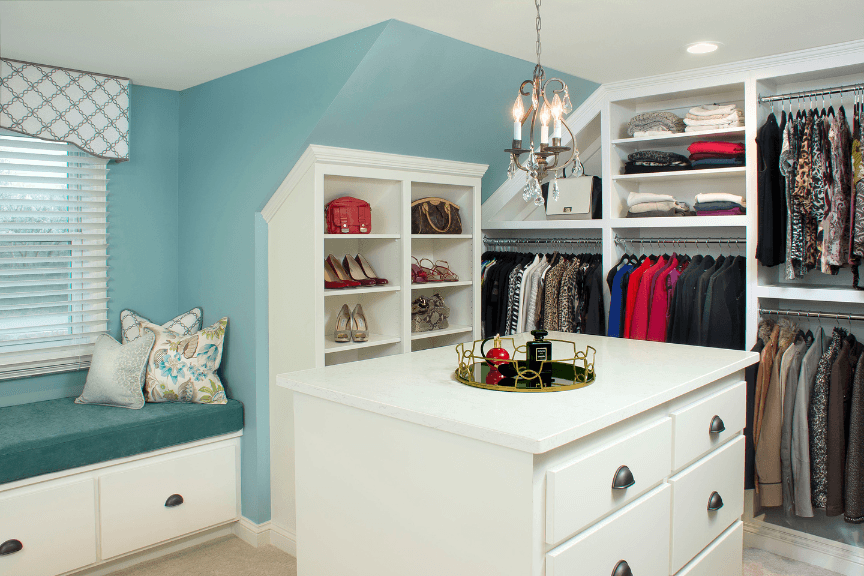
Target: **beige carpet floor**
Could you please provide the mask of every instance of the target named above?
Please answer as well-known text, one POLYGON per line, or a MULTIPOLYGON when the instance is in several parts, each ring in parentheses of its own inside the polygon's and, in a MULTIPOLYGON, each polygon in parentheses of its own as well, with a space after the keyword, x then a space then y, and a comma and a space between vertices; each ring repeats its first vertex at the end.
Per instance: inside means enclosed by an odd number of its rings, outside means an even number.
MULTIPOLYGON (((272 546, 253 547, 233 536, 200 545, 175 554, 116 572, 112 576, 297 576, 296 559, 272 546)), ((744 552, 744 576, 839 576, 833 572, 784 558, 759 549, 746 548, 744 552)))

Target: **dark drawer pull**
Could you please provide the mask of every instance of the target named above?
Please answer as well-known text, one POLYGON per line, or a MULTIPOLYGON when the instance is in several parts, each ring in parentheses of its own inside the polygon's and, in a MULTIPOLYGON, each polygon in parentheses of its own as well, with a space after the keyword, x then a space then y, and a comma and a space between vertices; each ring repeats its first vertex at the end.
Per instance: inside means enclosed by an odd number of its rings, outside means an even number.
POLYGON ((10 539, 0 544, 0 556, 10 555, 20 551, 23 549, 23 545, 20 540, 14 539, 10 539))
POLYGON ((622 559, 615 567, 613 571, 612 576, 632 576, 632 572, 627 562, 622 559))
POLYGON ((711 421, 709 429, 709 433, 713 434, 717 434, 722 433, 725 429, 725 425, 723 421, 719 416, 715 415, 711 421))
POLYGON ((631 487, 636 483, 632 473, 626 465, 618 468, 613 479, 612 485, 612 489, 621 490, 631 487))
POLYGON ((178 494, 173 494, 167 499, 165 503, 165 507, 175 507, 183 504, 184 500, 182 496, 178 494))
POLYGON ((709 498, 707 509, 709 511, 716 511, 722 508, 724 504, 721 497, 718 492, 714 491, 709 498))

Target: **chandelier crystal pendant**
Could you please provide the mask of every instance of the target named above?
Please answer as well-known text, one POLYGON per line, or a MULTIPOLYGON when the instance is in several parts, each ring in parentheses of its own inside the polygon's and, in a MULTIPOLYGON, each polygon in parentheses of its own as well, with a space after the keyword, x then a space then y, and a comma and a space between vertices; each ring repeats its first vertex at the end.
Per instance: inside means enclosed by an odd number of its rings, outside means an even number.
POLYGON ((536 206, 544 205, 541 182, 551 174, 550 192, 552 200, 558 200, 559 189, 557 179, 560 172, 572 165, 572 175, 581 177, 584 173, 573 133, 562 117, 573 110, 566 82, 558 78, 545 79, 545 71, 540 63, 541 47, 540 35, 541 27, 540 6, 542 0, 535 0, 537 37, 536 44, 537 63, 531 80, 525 80, 520 86, 513 108, 513 133, 512 148, 504 150, 510 154, 511 161, 508 170, 508 179, 512 179, 519 169, 527 172, 527 179, 522 198, 527 202, 533 201, 536 206), (530 116, 529 148, 523 148, 522 128, 530 116), (562 146, 562 127, 569 133, 573 147, 562 146), (523 96, 531 96, 531 107, 526 112, 523 102, 523 96), (539 121, 540 131, 539 145, 535 145, 535 128, 539 121), (570 152, 569 158, 564 162, 560 162, 559 154, 570 152), (528 154, 524 166, 520 161, 521 154, 528 154), (550 138, 550 122, 551 126, 551 143, 550 138))

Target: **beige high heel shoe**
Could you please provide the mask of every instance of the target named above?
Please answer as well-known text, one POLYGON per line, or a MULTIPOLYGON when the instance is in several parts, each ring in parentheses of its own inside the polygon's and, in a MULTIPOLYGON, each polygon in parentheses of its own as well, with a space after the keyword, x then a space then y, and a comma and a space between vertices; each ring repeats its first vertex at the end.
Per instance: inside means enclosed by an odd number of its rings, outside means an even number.
POLYGON ((335 342, 344 343, 352 341, 352 319, 351 312, 347 304, 343 304, 336 318, 336 326, 334 334, 334 338, 335 342))
POLYGON ((353 341, 358 342, 365 342, 369 340, 368 325, 361 305, 358 303, 351 314, 352 322, 351 330, 353 341))

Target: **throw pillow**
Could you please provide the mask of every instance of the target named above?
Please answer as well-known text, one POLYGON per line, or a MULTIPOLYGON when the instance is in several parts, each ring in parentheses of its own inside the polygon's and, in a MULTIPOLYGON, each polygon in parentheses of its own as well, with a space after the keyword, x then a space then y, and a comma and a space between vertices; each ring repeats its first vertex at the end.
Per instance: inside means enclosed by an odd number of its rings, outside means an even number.
POLYGON ((141 323, 144 329, 153 331, 156 336, 156 341, 150 354, 145 381, 145 401, 150 402, 186 402, 210 404, 226 404, 227 400, 222 383, 216 372, 221 362, 225 332, 228 320, 226 316, 213 325, 191 335, 183 335, 166 328, 147 322, 141 323))
MULTIPOLYGON (((196 307, 189 311, 176 317, 161 326, 182 335, 190 335, 201 330, 203 323, 202 310, 196 307)), ((121 342, 124 344, 132 341, 143 335, 142 322, 151 322, 148 319, 130 310, 127 309, 122 311, 120 316, 121 322, 121 342)))
POLYGON ((132 342, 121 344, 107 334, 100 335, 96 342, 83 392, 74 402, 80 404, 94 404, 139 409, 143 407, 145 402, 142 390, 151 350, 156 340, 155 333, 146 330, 143 335, 132 342))

